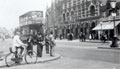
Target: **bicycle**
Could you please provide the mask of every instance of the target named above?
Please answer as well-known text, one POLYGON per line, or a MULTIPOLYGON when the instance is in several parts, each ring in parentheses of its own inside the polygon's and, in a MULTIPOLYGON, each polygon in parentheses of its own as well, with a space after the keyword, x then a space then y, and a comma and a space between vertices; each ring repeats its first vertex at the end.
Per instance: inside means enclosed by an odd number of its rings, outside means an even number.
POLYGON ((33 64, 31 63, 35 64, 37 61, 37 53, 35 51, 29 50, 27 52, 27 48, 26 45, 22 53, 23 54, 17 53, 16 52, 18 51, 14 52, 13 53, 12 48, 9 48, 10 52, 10 53, 7 54, 5 58, 5 60, 6 66, 10 67, 11 66, 17 65, 23 61, 23 56, 25 61, 27 64, 33 64), (16 57, 17 54, 17 59, 16 57))

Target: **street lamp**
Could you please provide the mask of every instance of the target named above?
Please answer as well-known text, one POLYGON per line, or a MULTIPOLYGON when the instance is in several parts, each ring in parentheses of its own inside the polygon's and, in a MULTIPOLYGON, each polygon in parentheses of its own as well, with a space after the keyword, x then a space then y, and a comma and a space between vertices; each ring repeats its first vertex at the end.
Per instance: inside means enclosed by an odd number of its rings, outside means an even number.
POLYGON ((116 0, 110 0, 110 4, 113 11, 112 16, 113 16, 114 26, 114 36, 116 36, 116 32, 115 25, 115 19, 116 15, 115 11, 116 5, 116 0))
POLYGON ((111 7, 115 9, 116 5, 116 0, 110 0, 110 3, 111 7))
POLYGON ((115 13, 116 7, 116 0, 110 0, 110 3, 112 10, 113 13, 112 13, 114 24, 114 39, 113 37, 112 42, 110 46, 111 47, 119 47, 117 42, 118 40, 117 36, 116 35, 115 23, 116 11, 115 13))
POLYGON ((102 22, 100 22, 101 24, 101 35, 102 33, 102 22))

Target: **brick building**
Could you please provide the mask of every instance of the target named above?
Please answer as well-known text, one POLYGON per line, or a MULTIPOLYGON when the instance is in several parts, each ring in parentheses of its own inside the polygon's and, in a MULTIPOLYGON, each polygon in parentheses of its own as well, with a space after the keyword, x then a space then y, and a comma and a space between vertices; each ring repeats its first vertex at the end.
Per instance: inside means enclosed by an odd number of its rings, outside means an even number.
MULTIPOLYGON (((100 38, 101 30, 101 29, 97 29, 98 27, 102 27, 101 26, 99 26, 101 22, 105 22, 105 20, 111 17, 111 21, 113 21, 112 17, 109 15, 108 16, 108 12, 110 14, 110 9, 109 11, 106 7, 110 6, 109 4, 108 6, 109 0, 55 0, 54 5, 51 5, 53 6, 49 8, 53 13, 54 11, 54 17, 53 19, 55 20, 52 20, 48 18, 46 19, 52 21, 51 24, 54 25, 54 31, 56 30, 61 32, 56 33, 54 34, 59 36, 61 34, 65 37, 63 38, 67 38, 67 34, 72 33, 73 33, 74 39, 78 38, 80 33, 82 32, 85 33, 87 38, 88 38, 91 33, 93 39, 98 39, 100 38), (54 7, 54 10, 51 10, 52 7, 53 7, 54 7)), ((118 15, 115 20, 117 20, 116 24, 117 28, 117 34, 119 34, 119 15, 118 15)), ((105 32, 107 31, 106 35, 107 34, 109 36, 108 34, 112 32, 113 30, 113 28, 108 28, 107 30, 103 28, 102 28, 102 33, 103 31, 105 32), (109 33, 108 32, 109 30, 109 33)), ((119 0, 117 0, 117 14, 119 14, 120 10, 119 9, 119 0)), ((50 16, 48 17, 53 16, 53 15, 47 15, 50 16)), ((48 13, 51 14, 51 12, 48 13)), ((49 23, 49 22, 48 20, 48 25, 49 23)), ((110 26, 112 24, 111 22, 110 26)), ((112 38, 112 33, 111 36, 112 38)), ((105 25, 101 25, 103 26, 105 25)))

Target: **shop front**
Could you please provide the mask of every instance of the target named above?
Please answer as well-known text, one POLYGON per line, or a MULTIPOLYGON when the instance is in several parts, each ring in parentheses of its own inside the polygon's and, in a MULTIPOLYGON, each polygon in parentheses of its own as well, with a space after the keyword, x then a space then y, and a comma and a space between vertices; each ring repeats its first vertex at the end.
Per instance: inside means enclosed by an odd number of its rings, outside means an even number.
POLYGON ((110 40, 114 35, 114 27, 116 29, 116 33, 118 37, 120 34, 119 35, 120 30, 119 26, 120 28, 120 21, 115 21, 115 25, 114 26, 114 21, 103 21, 101 22, 97 25, 97 26, 92 29, 99 32, 98 36, 99 34, 99 38, 100 40, 100 35, 103 34, 107 35, 107 39, 110 40))
POLYGON ((98 32, 94 30, 92 30, 98 23, 100 18, 102 17, 100 16, 92 16, 90 17, 79 19, 76 21, 79 22, 79 33, 83 32, 84 33, 85 33, 87 40, 91 34, 93 40, 94 39, 98 39, 98 32))

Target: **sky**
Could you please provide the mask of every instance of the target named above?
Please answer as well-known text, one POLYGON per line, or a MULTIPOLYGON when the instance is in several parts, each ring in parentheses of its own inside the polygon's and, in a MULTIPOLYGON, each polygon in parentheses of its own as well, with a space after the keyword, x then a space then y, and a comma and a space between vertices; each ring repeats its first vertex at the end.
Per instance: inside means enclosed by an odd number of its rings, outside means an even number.
POLYGON ((44 16, 45 14, 45 12, 48 5, 48 7, 52 4, 50 3, 54 0, 0 0, 0 27, 6 27, 8 29, 13 29, 19 26, 19 16, 29 11, 39 11, 39 10, 44 12, 44 16))

